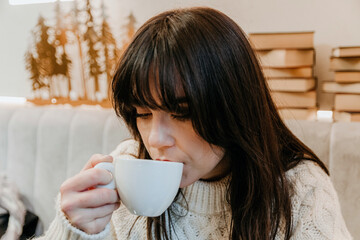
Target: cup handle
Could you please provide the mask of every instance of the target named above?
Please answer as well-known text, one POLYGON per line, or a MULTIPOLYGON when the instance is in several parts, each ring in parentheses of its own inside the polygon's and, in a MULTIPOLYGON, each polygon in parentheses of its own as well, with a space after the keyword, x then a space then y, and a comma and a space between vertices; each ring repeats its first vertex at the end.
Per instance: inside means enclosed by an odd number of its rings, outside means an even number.
POLYGON ((116 189, 115 185, 114 176, 114 165, 112 163, 108 162, 101 162, 94 166, 94 168, 99 168, 104 169, 108 171, 112 174, 113 178, 111 182, 105 185, 97 185, 96 188, 101 188, 116 189))

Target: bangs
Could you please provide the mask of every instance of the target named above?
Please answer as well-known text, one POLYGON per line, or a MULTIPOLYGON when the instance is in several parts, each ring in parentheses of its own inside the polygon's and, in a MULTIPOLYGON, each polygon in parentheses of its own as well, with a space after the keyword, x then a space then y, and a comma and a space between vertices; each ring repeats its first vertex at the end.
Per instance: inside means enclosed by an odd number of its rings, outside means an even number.
POLYGON ((145 24, 144 28, 139 29, 131 44, 124 52, 120 59, 119 66, 113 79, 112 85, 113 93, 113 105, 117 115, 121 117, 128 123, 132 124, 135 130, 136 106, 152 109, 156 109, 168 112, 177 113, 181 115, 193 116, 191 105, 193 104, 191 96, 197 88, 194 88, 194 81, 196 78, 193 74, 193 70, 189 60, 189 54, 184 52, 184 43, 183 39, 179 39, 182 35, 178 34, 178 30, 174 29, 168 21, 163 19, 155 20, 148 20, 153 24, 145 24))
POLYGON ((185 82, 180 75, 179 67, 175 63, 173 56, 168 46, 160 44, 166 41, 160 41, 162 42, 150 50, 148 49, 146 54, 141 54, 145 59, 136 59, 139 61, 133 65, 132 72, 130 78, 128 104, 133 107, 136 106, 147 107, 151 109, 160 109, 169 112, 174 112, 178 111, 182 103, 187 103, 186 89, 184 87, 185 82), (162 53, 166 50, 166 54, 162 53))

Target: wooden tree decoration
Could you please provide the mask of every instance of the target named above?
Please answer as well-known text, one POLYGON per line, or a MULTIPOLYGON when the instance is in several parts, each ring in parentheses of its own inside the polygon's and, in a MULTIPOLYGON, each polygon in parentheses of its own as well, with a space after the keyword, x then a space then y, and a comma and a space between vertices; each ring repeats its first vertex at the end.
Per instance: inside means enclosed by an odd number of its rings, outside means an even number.
MULTIPOLYGON (((48 88, 48 85, 43 82, 41 76, 38 65, 37 59, 35 58, 33 53, 29 50, 28 50, 25 55, 25 59, 26 65, 25 64, 26 69, 30 72, 30 78, 32 81, 32 89, 35 94, 38 98, 40 98, 39 91, 44 88, 48 88)), ((35 39, 35 34, 33 31, 33 36, 35 39)))
POLYGON ((58 64, 55 57, 56 51, 55 47, 49 43, 49 34, 48 34, 50 27, 45 24, 44 18, 40 15, 36 29, 36 39, 39 39, 35 46, 37 55, 38 57, 36 61, 39 69, 40 77, 45 84, 49 86, 49 96, 53 98, 54 94, 55 85, 53 83, 52 78, 54 74, 58 64))
POLYGON ((87 100, 88 98, 87 90, 87 86, 85 74, 85 65, 83 51, 82 47, 83 37, 81 32, 80 27, 82 24, 80 20, 79 19, 79 14, 80 12, 77 5, 77 1, 74 1, 72 13, 72 24, 71 31, 75 37, 77 42, 80 64, 81 79, 83 94, 83 100, 87 100))
POLYGON ((136 20, 132 12, 131 12, 129 16, 128 17, 128 22, 125 26, 126 30, 126 34, 125 39, 123 42, 122 50, 120 51, 124 51, 127 48, 131 41, 135 33, 135 28, 136 20))
POLYGON ((94 79, 95 89, 95 95, 100 92, 99 83, 99 75, 103 73, 102 72, 99 63, 98 65, 99 57, 99 49, 97 43, 99 42, 99 38, 94 28, 94 21, 91 10, 90 0, 86 0, 86 11, 88 15, 87 28, 87 29, 84 35, 84 40, 87 44, 88 48, 88 57, 87 62, 89 66, 89 72, 90 76, 94 79))
POLYGON ((26 67, 26 68, 31 74, 30 78, 32 81, 32 90, 35 91, 39 90, 43 84, 41 82, 40 78, 40 74, 37 63, 36 59, 30 51, 27 51, 25 55, 26 67))
MULTIPOLYGON (((71 14, 65 14, 61 11, 59 0, 58 0, 55 6, 55 17, 56 23, 53 27, 46 25, 44 18, 40 16, 37 24, 34 29, 33 34, 34 43, 25 54, 26 68, 30 73, 30 78, 32 82, 32 88, 37 98, 42 89, 46 89, 48 94, 46 99, 51 98, 51 103, 70 103, 75 105, 80 104, 95 104, 100 103, 104 106, 111 106, 108 101, 103 100, 104 96, 100 92, 100 81, 106 81, 109 88, 116 62, 120 54, 114 37, 108 24, 103 1, 101 3, 101 9, 93 9, 90 0, 75 0, 71 14), (80 60, 80 68, 82 89, 74 89, 74 82, 80 80, 71 78, 72 61, 69 56, 68 51, 77 46, 78 52, 78 56, 80 60), (94 85, 93 92, 89 95, 90 86, 89 81, 93 81, 94 85), (94 16, 93 14, 101 10, 101 16, 94 16), (79 3, 83 3, 79 9, 79 3), (74 99, 79 99, 76 101, 70 101, 74 99), (66 82, 67 89, 64 88, 66 82), (77 96, 73 98, 70 96, 77 96)), ((127 46, 135 31, 135 17, 130 13, 127 29, 126 40, 122 49, 127 46)), ((50 103, 50 99, 42 102, 38 99, 32 101, 39 104, 50 103)))
POLYGON ((67 32, 68 30, 63 22, 63 15, 61 12, 59 0, 56 3, 56 17, 55 36, 55 40, 54 45, 58 52, 59 51, 61 55, 59 59, 57 59, 59 63, 60 64, 56 65, 55 74, 64 76, 67 79, 68 85, 67 97, 70 98, 70 93, 72 89, 71 82, 70 73, 69 75, 69 70, 71 66, 71 61, 68 56, 66 52, 67 37, 67 32))
POLYGON ((106 20, 107 17, 105 13, 105 7, 103 1, 102 2, 102 17, 103 19, 101 29, 101 42, 103 46, 104 50, 105 72, 106 72, 107 82, 109 87, 113 76, 112 72, 114 71, 114 67, 118 58, 119 53, 118 55, 119 50, 117 47, 116 41, 111 32, 110 27, 107 21, 106 20))

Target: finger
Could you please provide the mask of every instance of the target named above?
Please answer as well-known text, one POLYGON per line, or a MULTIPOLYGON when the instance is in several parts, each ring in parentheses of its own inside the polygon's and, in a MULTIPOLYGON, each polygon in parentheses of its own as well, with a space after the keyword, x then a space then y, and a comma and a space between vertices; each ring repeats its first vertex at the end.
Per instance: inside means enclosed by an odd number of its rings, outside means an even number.
POLYGON ((108 171, 104 169, 98 168, 92 168, 85 171, 83 171, 65 181, 62 185, 60 189, 62 193, 66 191, 83 191, 88 189, 94 186, 101 185, 105 185, 109 183, 113 180, 113 175, 108 171))
POLYGON ((61 206, 63 211, 66 212, 70 212, 75 209, 80 208, 93 208, 103 206, 108 204, 117 203, 120 201, 119 197, 116 191, 114 190, 104 188, 102 189, 95 189, 78 193, 71 194, 65 198, 64 196, 62 199, 61 206))
POLYGON ((108 215, 102 218, 98 218, 93 221, 83 225, 84 226, 79 226, 79 230, 80 229, 89 234, 95 234, 99 233, 104 230, 104 229, 111 219, 111 215, 108 215))
POLYGON ((81 226, 87 224, 87 223, 95 220, 96 219, 106 217, 107 215, 111 215, 120 205, 120 203, 115 203, 113 204, 108 204, 100 207, 94 208, 88 208, 78 209, 75 211, 71 212, 68 216, 69 221, 75 226, 81 226))
POLYGON ((101 162, 113 162, 113 157, 110 155, 95 154, 91 156, 91 157, 84 167, 81 171, 83 171, 92 168, 97 164, 101 162))
POLYGON ((119 196, 116 190, 108 189, 105 188, 101 189, 95 189, 88 191, 81 192, 78 197, 79 197, 79 203, 83 206, 89 208, 99 207, 108 204, 118 203, 120 200, 119 196), (106 191, 101 191, 104 190, 106 191))

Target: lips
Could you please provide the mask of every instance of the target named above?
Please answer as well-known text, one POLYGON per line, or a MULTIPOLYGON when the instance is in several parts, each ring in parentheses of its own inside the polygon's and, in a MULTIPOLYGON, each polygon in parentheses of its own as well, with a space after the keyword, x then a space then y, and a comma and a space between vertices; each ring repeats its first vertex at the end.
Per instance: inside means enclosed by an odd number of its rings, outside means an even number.
POLYGON ((165 161, 170 162, 170 160, 166 159, 156 159, 154 160, 161 161, 165 161))

